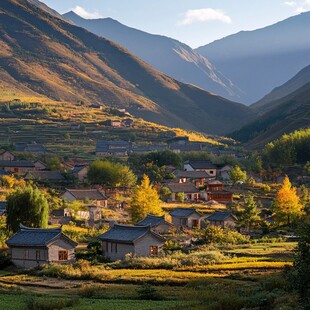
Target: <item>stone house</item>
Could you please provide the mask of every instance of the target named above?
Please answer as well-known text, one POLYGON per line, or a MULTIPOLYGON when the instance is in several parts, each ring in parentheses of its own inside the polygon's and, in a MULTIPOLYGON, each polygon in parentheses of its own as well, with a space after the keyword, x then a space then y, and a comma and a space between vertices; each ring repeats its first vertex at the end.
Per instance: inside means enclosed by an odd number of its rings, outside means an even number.
POLYGON ((196 161, 187 160, 184 164, 184 170, 189 171, 204 171, 210 176, 215 178, 217 174, 217 168, 212 162, 205 160, 200 161, 196 161))
POLYGON ((6 150, 0 150, 0 160, 8 161, 12 161, 16 159, 15 158, 14 154, 6 150))
POLYGON ((189 171, 175 170, 173 173, 178 181, 178 183, 182 183, 191 182, 197 187, 201 187, 205 185, 206 180, 210 180, 210 176, 204 171, 189 171))
POLYGON ((125 259, 126 255, 130 254, 134 256, 140 257, 153 256, 157 256, 161 253, 162 247, 165 243, 165 239, 153 231, 152 231, 150 226, 139 226, 121 225, 115 224, 110 230, 98 237, 102 243, 102 248, 104 255, 112 261, 121 260, 125 259))
POLYGON ((66 189, 65 193, 63 194, 62 194, 61 198, 68 200, 70 202, 72 202, 76 200, 85 202, 88 201, 88 204, 99 206, 103 208, 107 208, 107 198, 102 192, 97 189, 66 189))
POLYGON ((40 161, 35 161, 35 162, 24 160, 13 161, 11 160, 0 160, 0 169, 1 169, 6 172, 16 174, 25 174, 29 172, 43 170, 47 168, 45 164, 40 161))
POLYGON ((210 225, 222 227, 220 228, 229 228, 233 229, 235 228, 237 219, 231 212, 215 211, 215 212, 206 218, 210 225))
POLYGON ((96 156, 109 156, 126 157, 128 156, 131 150, 131 143, 126 141, 107 141, 99 140, 101 141, 97 141, 96 148, 96 156))
POLYGON ((73 176, 77 179, 82 182, 85 182, 87 180, 87 176, 89 169, 89 167, 84 165, 82 166, 74 166, 74 167, 72 171, 73 176))
POLYGON ((178 193, 184 193, 184 200, 187 201, 197 201, 200 197, 200 191, 196 188, 194 184, 190 182, 180 183, 172 182, 165 185, 171 192, 171 201, 173 202, 177 201, 177 197, 178 193))
POLYGON ((169 212, 169 214, 172 219, 172 224, 177 228, 186 228, 190 229, 195 228, 200 228, 201 214, 197 212, 195 208, 176 208, 169 212))
POLYGON ((174 226, 170 223, 165 220, 165 216, 157 216, 152 214, 148 214, 145 218, 136 224, 136 226, 150 226, 152 230, 153 231, 159 234, 166 234, 174 228, 174 226))
POLYGON ((63 234, 61 228, 52 229, 30 228, 20 225, 20 230, 10 238, 6 242, 9 248, 9 252, 12 263, 19 268, 33 268, 43 264, 46 264, 54 262, 62 264, 75 262, 75 249, 78 244, 63 234))

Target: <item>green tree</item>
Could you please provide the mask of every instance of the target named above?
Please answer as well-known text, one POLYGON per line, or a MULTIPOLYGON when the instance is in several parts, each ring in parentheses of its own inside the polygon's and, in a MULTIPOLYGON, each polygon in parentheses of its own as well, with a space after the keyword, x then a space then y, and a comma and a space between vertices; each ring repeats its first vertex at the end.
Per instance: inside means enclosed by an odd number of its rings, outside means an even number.
POLYGON ((237 182, 245 182, 247 178, 247 175, 245 171, 242 171, 240 167, 239 166, 235 166, 230 170, 229 175, 229 176, 231 180, 234 184, 237 182))
POLYGON ((306 185, 302 185, 300 188, 300 202, 306 212, 309 213, 310 209, 310 199, 309 190, 306 185))
POLYGON ((106 160, 102 161, 103 160, 96 160, 90 165, 88 173, 88 179, 91 183, 96 184, 101 184, 111 186, 126 186, 130 187, 136 184, 137 179, 135 175, 129 167, 122 165, 118 163, 114 163, 106 160))
POLYGON ((144 175, 140 185, 137 185, 134 189, 130 205, 129 213, 130 213, 132 220, 135 223, 141 220, 149 213, 153 214, 158 215, 162 214, 162 210, 160 206, 160 199, 158 194, 151 184, 149 178, 145 175, 144 175))
POLYGON ((185 197, 184 192, 178 192, 176 195, 176 200, 180 203, 184 203, 185 197))
POLYGON ((50 157, 46 159, 46 163, 49 169, 53 171, 59 170, 60 169, 61 161, 59 157, 55 155, 54 156, 50 156, 50 157))
POLYGON ((302 215, 302 206, 299 198, 296 192, 296 188, 292 187, 291 183, 287 175, 283 182, 282 186, 276 194, 274 202, 274 210, 279 221, 282 221, 285 217, 287 220, 287 224, 290 225, 292 219, 296 219, 302 215))
POLYGON ((244 199, 244 209, 238 213, 238 225, 243 228, 246 228, 250 232, 252 228, 259 223, 260 219, 258 215, 259 213, 257 209, 257 205, 252 194, 244 199))
POLYGON ((30 185, 25 188, 18 188, 8 196, 7 216, 6 221, 8 230, 14 232, 14 233, 19 230, 19 225, 22 224, 29 227, 40 228, 46 228, 48 224, 48 213, 49 211, 48 202, 45 196, 36 188, 31 187, 30 185))

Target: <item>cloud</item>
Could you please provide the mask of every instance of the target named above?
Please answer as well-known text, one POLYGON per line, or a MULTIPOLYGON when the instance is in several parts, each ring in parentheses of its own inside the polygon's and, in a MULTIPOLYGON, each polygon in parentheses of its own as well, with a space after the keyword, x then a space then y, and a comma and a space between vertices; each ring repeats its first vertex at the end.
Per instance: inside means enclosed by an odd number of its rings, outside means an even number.
POLYGON ((232 22, 231 18, 223 11, 219 9, 205 8, 203 9, 197 9, 189 10, 184 14, 184 18, 177 24, 182 25, 187 25, 199 22, 219 21, 228 24, 232 22))
POLYGON ((300 1, 285 1, 284 4, 293 8, 295 13, 302 13, 310 10, 310 0, 304 0, 300 1))
POLYGON ((88 12, 87 10, 80 6, 76 6, 72 11, 76 13, 78 15, 86 19, 95 19, 103 17, 97 12, 88 12))
POLYGON ((293 7, 297 6, 297 3, 294 1, 287 1, 283 3, 285 4, 285 5, 293 7))

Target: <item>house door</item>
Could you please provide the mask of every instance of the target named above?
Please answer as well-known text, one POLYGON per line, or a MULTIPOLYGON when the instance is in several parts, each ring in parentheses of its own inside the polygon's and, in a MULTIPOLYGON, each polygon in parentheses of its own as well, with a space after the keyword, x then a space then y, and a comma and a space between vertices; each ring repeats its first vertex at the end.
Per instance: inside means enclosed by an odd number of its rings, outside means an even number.
POLYGON ((197 219, 193 219, 192 222, 192 227, 198 227, 199 225, 199 220, 197 219))

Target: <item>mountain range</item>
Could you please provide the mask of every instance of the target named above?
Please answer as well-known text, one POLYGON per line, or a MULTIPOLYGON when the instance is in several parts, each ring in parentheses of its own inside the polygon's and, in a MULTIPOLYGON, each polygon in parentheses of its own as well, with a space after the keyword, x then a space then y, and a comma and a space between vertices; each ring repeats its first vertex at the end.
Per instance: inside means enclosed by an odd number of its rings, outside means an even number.
POLYGON ((110 18, 94 19, 85 19, 71 11, 63 15, 65 19, 72 21, 76 25, 82 27, 98 35, 106 38, 126 48, 132 53, 161 72, 182 82, 193 84, 206 90, 232 100, 240 100, 241 92, 234 84, 213 67, 207 58, 200 55, 187 45, 171 38, 159 35, 155 35, 132 28, 126 26, 117 21, 110 18))
POLYGON ((277 86, 281 85, 290 79, 301 70, 310 64, 310 12, 306 12, 264 28, 252 31, 243 31, 238 33, 213 42, 197 49, 195 51, 208 58, 215 67, 242 89, 245 95, 241 98, 241 102, 250 104, 259 100, 277 86))
POLYGON ((10 0, 2 0, 0 7, 0 80, 3 86, 8 88, 12 87, 20 92, 27 93, 33 96, 43 96, 57 101, 84 102, 89 103, 98 102, 108 106, 125 108, 134 115, 161 124, 171 126, 197 130, 214 134, 224 134, 239 128, 254 117, 254 113, 248 108, 238 103, 232 102, 195 86, 179 82, 158 71, 135 56, 126 49, 107 39, 96 35, 55 16, 26 1, 10 0))

